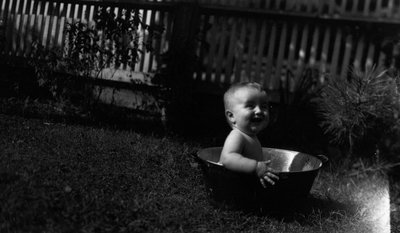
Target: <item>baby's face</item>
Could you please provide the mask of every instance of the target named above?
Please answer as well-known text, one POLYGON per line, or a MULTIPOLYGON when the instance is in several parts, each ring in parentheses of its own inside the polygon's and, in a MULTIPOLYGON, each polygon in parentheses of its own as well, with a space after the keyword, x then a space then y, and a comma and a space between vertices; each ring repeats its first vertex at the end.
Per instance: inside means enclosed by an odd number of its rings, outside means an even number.
POLYGON ((249 135, 255 135, 265 128, 269 122, 268 101, 267 95, 264 91, 260 92, 259 90, 252 88, 241 88, 234 93, 231 104, 231 109, 227 111, 231 111, 231 116, 228 117, 232 124, 232 126, 249 135))

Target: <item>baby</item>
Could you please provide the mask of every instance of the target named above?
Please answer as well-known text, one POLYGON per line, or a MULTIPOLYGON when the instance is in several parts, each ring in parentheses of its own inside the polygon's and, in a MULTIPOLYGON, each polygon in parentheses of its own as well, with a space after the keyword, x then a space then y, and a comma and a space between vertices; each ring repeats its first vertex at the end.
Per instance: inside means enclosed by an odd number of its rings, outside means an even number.
POLYGON ((224 96, 225 114, 228 122, 232 129, 225 141, 220 158, 220 162, 228 169, 235 171, 247 173, 254 173, 259 178, 261 183, 264 188, 269 184, 274 185, 279 178, 269 166, 270 161, 262 161, 262 147, 256 135, 266 127, 269 121, 268 100, 267 95, 259 83, 251 82, 242 82, 233 85, 225 92, 224 96))

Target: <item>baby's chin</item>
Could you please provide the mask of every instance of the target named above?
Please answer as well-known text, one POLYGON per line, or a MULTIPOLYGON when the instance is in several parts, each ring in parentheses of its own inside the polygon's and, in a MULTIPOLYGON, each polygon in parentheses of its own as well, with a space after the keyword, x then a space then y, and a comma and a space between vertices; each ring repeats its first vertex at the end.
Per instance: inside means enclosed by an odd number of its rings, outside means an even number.
POLYGON ((267 124, 267 122, 261 122, 257 123, 252 123, 251 127, 250 127, 253 133, 258 133, 264 129, 266 128, 267 124))
POLYGON ((249 135, 255 135, 259 133, 264 127, 252 126, 249 127, 245 129, 240 130, 243 132, 244 132, 249 135))

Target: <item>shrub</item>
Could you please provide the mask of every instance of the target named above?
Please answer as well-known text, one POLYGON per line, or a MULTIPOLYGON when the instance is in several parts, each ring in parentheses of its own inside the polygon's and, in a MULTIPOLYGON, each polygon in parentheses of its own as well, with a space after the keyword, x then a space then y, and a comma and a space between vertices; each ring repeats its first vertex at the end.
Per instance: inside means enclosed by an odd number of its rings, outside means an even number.
MULTIPOLYGON (((374 66, 370 68, 367 67, 365 71, 355 68, 351 69, 350 76, 346 79, 331 79, 323 89, 322 96, 319 101, 319 108, 323 118, 322 125, 325 133, 330 136, 331 142, 340 146, 348 158, 358 153, 354 149, 358 146, 364 149, 361 153, 365 153, 365 148, 376 150, 386 135, 399 130, 400 122, 398 117, 400 109, 400 94, 398 89, 400 82, 399 76, 392 75, 387 70, 374 66)), ((366 154, 371 155, 371 153, 366 154)))
MULTIPOLYGON (((82 83, 82 80, 89 79, 97 79, 101 78, 101 71, 106 67, 120 67, 121 65, 133 67, 136 63, 140 61, 140 55, 147 51, 152 51, 152 46, 154 39, 158 37, 163 31, 162 27, 156 25, 154 26, 145 24, 142 20, 139 11, 132 9, 124 9, 121 14, 117 15, 109 8, 105 7, 100 7, 95 16, 95 24, 93 25, 79 21, 66 22, 65 37, 65 46, 62 48, 46 48, 37 40, 33 42, 33 59, 30 60, 30 64, 35 70, 39 86, 43 87, 56 99, 64 98, 74 90, 76 82, 82 83), (148 34, 145 39, 141 39, 144 33, 148 34), (72 84, 73 88, 68 88, 72 84)), ((80 94, 91 93, 89 90, 79 90, 80 94)))

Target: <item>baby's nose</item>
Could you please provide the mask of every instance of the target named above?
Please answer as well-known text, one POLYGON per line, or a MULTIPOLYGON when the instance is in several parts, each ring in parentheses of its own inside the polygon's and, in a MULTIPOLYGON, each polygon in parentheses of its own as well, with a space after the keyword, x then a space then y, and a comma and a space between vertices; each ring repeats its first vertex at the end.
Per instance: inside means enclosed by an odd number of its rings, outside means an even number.
POLYGON ((262 113, 262 111, 260 107, 258 106, 257 105, 254 109, 254 112, 257 113, 262 113))

